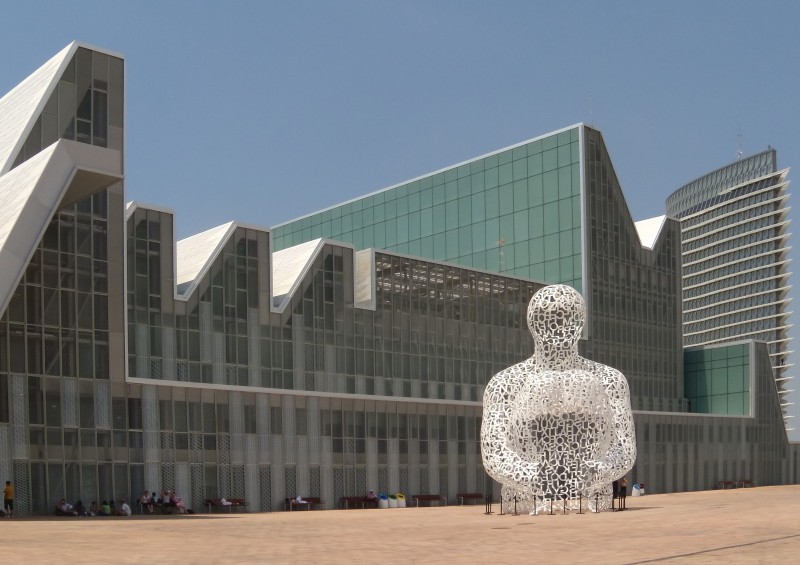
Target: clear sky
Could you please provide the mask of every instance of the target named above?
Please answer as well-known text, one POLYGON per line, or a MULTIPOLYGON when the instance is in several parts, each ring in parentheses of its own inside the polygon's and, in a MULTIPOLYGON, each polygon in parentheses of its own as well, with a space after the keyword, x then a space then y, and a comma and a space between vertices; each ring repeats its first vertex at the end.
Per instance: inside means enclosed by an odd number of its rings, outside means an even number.
POLYGON ((0 31, 0 96, 74 39, 123 53, 127 61, 127 198, 174 209, 180 238, 234 219, 268 227, 417 176, 581 121, 602 130, 635 220, 661 215, 666 197, 680 185, 736 159, 740 140, 745 156, 772 146, 778 149, 779 165, 800 167, 800 137, 797 132, 800 53, 797 37, 799 2, 683 1, 654 2, 412 1, 219 1, 18 0, 4 2, 0 31))

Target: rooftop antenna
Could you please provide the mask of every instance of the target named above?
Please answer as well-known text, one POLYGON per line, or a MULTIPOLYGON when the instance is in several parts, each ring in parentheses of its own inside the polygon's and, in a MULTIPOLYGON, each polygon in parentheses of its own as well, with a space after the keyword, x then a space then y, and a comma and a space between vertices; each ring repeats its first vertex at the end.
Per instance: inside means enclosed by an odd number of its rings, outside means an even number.
POLYGON ((741 131, 741 127, 739 127, 739 131, 737 135, 738 139, 737 160, 741 160, 741 159, 743 155, 742 145, 742 141, 743 135, 741 131))
POLYGON ((590 93, 588 94, 589 116, 589 124, 592 125, 593 123, 593 101, 592 94, 590 93))

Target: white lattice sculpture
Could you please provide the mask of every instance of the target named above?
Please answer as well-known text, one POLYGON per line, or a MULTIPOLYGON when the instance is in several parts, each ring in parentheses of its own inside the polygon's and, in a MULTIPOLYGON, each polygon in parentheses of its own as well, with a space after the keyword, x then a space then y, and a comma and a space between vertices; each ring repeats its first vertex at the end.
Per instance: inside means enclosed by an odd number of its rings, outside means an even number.
POLYGON ((533 357, 500 372, 491 379, 485 391, 481 442, 483 462, 486 472, 501 484, 503 504, 516 503, 517 510, 533 514, 550 509, 550 503, 577 509, 580 502, 594 511, 610 508, 611 504, 611 483, 631 470, 636 457, 635 438, 628 384, 623 374, 615 369, 583 358, 578 353, 578 345, 585 319, 585 305, 580 293, 565 285, 551 285, 539 290, 530 301, 526 320, 536 343, 533 357))

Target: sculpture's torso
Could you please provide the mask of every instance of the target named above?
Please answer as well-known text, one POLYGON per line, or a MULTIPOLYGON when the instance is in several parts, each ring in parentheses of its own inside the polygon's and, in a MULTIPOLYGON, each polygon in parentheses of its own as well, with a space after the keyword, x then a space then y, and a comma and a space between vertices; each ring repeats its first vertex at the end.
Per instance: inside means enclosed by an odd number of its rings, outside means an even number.
POLYGON ((613 420, 608 409, 608 397, 597 376, 590 372, 576 369, 568 371, 544 371, 529 377, 525 385, 519 388, 510 410, 509 447, 538 467, 538 485, 533 489, 541 496, 574 498, 590 489, 596 478, 587 463, 600 461, 608 451, 612 437, 613 420))

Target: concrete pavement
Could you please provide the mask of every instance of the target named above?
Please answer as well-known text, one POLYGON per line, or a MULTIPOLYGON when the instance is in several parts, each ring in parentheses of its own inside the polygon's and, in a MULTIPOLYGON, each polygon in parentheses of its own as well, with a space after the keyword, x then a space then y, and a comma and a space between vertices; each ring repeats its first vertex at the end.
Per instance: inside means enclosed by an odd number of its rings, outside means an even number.
POLYGON ((405 564, 454 563, 507 563, 516 562, 633 564, 638 563, 800 563, 800 486, 782 486, 629 497, 627 512, 530 516, 484 515, 484 505, 462 507, 312 511, 180 516, 136 516, 129 518, 24 518, 0 520, 0 543, 4 563, 86 562, 119 563, 336 563, 401 563, 405 564))

